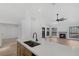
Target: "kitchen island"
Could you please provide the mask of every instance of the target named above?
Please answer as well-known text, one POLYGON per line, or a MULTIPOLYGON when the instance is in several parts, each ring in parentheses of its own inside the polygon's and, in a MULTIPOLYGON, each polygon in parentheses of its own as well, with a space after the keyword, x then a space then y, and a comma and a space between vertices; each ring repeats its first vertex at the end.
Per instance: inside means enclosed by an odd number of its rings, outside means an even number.
MULTIPOLYGON (((30 56, 34 55, 39 56, 79 56, 79 48, 78 47, 74 47, 63 45, 58 43, 54 43, 44 39, 40 40, 42 41, 37 41, 41 44, 40 45, 33 47, 31 47, 24 43, 24 41, 18 40, 17 42, 27 50, 30 52, 26 52, 26 55, 24 54, 23 57, 25 55, 25 56, 30 56)), ((21 52, 22 54, 23 52, 24 51, 25 52, 23 49, 21 52)), ((17 51, 20 50, 18 47, 17 51)))

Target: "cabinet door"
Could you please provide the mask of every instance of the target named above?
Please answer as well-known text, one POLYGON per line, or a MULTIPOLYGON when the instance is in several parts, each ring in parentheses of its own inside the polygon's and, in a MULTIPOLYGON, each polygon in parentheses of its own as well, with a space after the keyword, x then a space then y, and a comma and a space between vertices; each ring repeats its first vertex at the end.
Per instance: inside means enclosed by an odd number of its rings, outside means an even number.
POLYGON ((25 56, 32 56, 32 52, 28 50, 28 49, 24 47, 25 52, 24 53, 25 56))
POLYGON ((19 43, 17 43, 17 55, 20 56, 32 56, 32 52, 29 51, 29 50, 19 43))
POLYGON ((21 45, 21 56, 25 56, 24 53, 25 51, 24 46, 21 45))
POLYGON ((21 54, 21 46, 17 41, 17 56, 20 56, 21 54))
POLYGON ((32 54, 28 49, 23 46, 21 46, 21 56, 32 56, 32 54))

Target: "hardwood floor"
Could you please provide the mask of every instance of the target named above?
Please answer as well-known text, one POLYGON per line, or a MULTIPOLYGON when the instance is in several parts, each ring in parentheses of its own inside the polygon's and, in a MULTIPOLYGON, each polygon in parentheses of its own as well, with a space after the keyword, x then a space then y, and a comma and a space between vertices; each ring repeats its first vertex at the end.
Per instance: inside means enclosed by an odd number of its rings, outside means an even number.
POLYGON ((7 39, 9 40, 4 40, 3 43, 2 47, 0 49, 0 56, 16 56, 17 54, 17 43, 15 39, 7 39))
POLYGON ((61 44, 74 47, 79 47, 79 41, 78 40, 66 39, 53 38, 50 38, 49 41, 52 42, 61 44))

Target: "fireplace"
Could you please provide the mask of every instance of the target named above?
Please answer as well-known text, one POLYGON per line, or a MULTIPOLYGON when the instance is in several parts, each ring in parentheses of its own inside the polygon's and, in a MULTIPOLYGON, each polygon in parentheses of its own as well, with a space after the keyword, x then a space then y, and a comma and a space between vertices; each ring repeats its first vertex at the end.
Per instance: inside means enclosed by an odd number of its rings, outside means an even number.
POLYGON ((66 33, 68 32, 59 32, 59 38, 67 39, 66 38, 66 33))

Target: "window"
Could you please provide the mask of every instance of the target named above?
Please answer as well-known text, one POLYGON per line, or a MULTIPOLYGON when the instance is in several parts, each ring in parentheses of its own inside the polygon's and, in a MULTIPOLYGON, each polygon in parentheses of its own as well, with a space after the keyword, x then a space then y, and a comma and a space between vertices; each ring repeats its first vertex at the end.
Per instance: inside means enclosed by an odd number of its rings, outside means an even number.
POLYGON ((57 36, 57 28, 51 28, 51 32, 52 30, 51 35, 53 36, 57 36))
POLYGON ((45 38, 45 27, 42 27, 42 38, 45 38))
POLYGON ((47 28, 47 36, 49 36, 49 28, 47 28))
POLYGON ((79 38, 79 26, 73 26, 69 27, 69 37, 72 38, 79 38))

